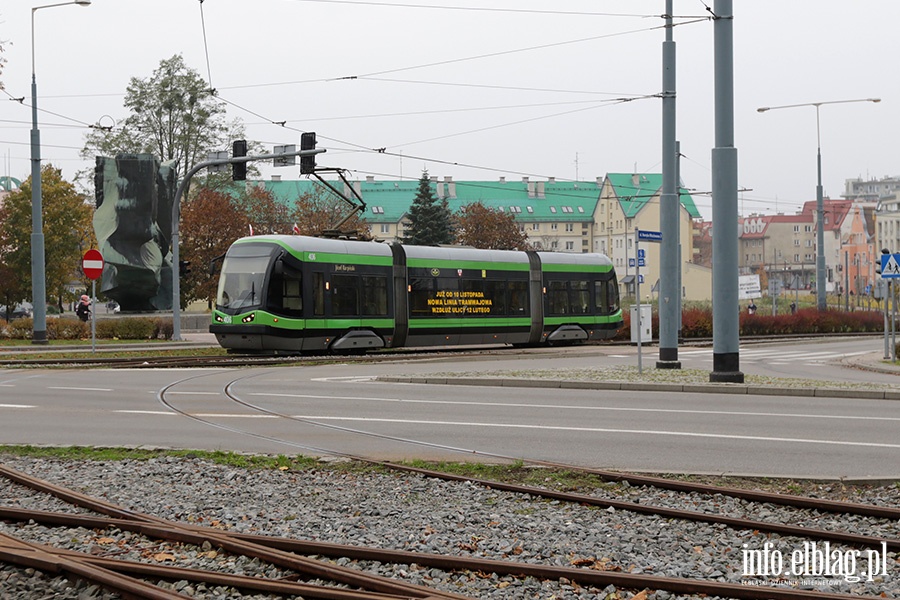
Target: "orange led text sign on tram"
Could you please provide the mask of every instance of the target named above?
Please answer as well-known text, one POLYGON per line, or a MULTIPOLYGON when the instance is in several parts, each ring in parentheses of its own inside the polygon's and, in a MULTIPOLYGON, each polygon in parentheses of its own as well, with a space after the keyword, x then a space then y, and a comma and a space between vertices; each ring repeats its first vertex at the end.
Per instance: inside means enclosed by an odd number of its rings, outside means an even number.
POLYGON ((432 314, 490 314, 493 300, 485 297, 484 292, 480 291, 467 291, 463 292, 455 291, 437 291, 434 298, 428 298, 428 304, 431 309, 432 314))

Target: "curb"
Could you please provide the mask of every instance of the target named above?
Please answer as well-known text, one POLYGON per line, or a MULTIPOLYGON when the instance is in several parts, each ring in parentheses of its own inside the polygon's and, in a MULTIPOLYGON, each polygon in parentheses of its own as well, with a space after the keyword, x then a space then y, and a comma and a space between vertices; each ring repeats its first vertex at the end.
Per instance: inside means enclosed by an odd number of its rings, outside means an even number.
POLYGON ((796 388, 717 383, 687 383, 683 384, 671 383, 583 381, 574 381, 543 379, 469 378, 435 377, 405 377, 379 376, 374 379, 381 382, 440 385, 460 385, 485 387, 542 388, 592 390, 605 390, 728 394, 745 395, 784 395, 788 396, 840 398, 853 400, 870 399, 900 401, 900 390, 873 390, 819 387, 815 388, 796 388))

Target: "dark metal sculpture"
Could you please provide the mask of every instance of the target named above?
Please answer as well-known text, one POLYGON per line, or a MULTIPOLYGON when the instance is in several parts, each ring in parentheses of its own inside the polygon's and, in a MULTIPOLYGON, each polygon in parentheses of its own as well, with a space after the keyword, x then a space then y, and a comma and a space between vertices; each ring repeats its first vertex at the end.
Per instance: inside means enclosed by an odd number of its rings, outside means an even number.
POLYGON ((101 282, 101 292, 119 303, 123 311, 159 311, 172 309, 171 268, 172 206, 177 183, 174 161, 162 164, 152 154, 119 154, 114 158, 97 156, 95 170, 96 208, 93 223, 100 250, 104 258, 104 266, 101 282))

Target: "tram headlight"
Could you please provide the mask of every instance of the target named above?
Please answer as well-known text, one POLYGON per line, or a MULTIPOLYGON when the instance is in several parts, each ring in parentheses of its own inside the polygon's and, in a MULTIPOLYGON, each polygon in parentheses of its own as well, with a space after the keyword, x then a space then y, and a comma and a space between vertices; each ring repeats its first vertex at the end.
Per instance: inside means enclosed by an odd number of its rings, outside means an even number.
POLYGON ((242 323, 250 323, 254 321, 255 319, 255 313, 251 313, 248 315, 244 316, 241 320, 242 323))

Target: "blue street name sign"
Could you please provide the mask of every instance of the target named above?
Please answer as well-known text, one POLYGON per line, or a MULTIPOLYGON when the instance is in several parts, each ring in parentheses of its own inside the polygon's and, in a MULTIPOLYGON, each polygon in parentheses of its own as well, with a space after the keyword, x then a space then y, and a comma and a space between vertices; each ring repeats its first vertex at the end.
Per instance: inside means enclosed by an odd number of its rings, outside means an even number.
POLYGON ((889 254, 887 255, 882 255, 881 260, 881 278, 886 279, 900 278, 900 254, 889 254))
POLYGON ((658 231, 638 230, 637 235, 639 241, 660 242, 662 241, 662 233, 658 231))

